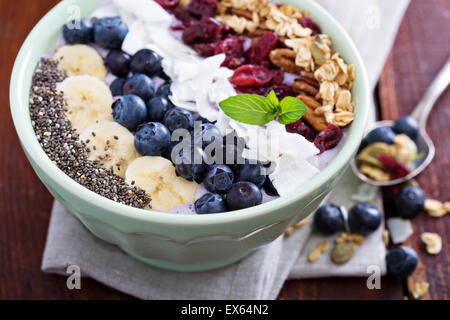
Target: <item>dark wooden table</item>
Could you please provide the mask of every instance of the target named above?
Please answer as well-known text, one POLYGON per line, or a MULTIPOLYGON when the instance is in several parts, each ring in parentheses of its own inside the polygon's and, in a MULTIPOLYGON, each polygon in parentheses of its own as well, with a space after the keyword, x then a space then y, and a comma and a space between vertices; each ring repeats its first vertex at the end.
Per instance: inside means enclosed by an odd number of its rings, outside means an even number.
MULTIPOLYGON (((83 288, 80 292, 66 290, 66 280, 59 276, 43 274, 40 270, 41 257, 44 247, 52 202, 52 198, 34 173, 20 147, 10 116, 8 95, 10 74, 15 57, 25 37, 38 20, 59 1, 55 0, 0 0, 0 34, 2 46, 0 53, 0 191, 1 212, 0 217, 0 299, 129 299, 130 297, 91 280, 83 280, 83 288)), ((379 99, 380 117, 387 119, 394 119, 411 111, 450 54, 450 39, 449 26, 450 2, 446 0, 413 0, 403 21, 393 50, 384 69, 376 95, 379 99)), ((420 254, 420 264, 413 277, 414 281, 423 280, 430 282, 430 290, 425 299, 449 299, 450 276, 449 271, 449 218, 435 220, 424 214, 414 221, 415 233, 408 242, 420 254), (444 240, 444 249, 438 257, 432 257, 426 254, 419 240, 420 233, 425 231, 438 232, 444 240)), ((280 299, 402 299, 405 291, 405 284, 385 276, 382 281, 382 290, 368 290, 364 279, 341 278, 287 282, 280 294, 280 299)), ((437 153, 434 162, 418 179, 429 197, 445 201, 450 199, 449 141, 450 133, 450 92, 446 93, 440 100, 430 119, 429 132, 436 143, 437 153)))

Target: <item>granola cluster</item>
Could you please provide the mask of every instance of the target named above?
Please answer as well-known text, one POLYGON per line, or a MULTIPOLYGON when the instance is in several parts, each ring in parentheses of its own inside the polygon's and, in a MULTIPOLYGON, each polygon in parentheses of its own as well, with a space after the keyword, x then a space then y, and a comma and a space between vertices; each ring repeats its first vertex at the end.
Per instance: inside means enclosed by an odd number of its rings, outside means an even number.
POLYGON ((329 36, 322 34, 320 30, 310 18, 308 12, 291 5, 276 5, 266 0, 223 0, 218 3, 216 19, 227 25, 237 33, 258 39, 268 32, 275 32, 279 38, 280 44, 270 54, 271 63, 286 72, 300 76, 294 83, 293 87, 295 91, 308 96, 308 102, 304 102, 314 112, 308 114, 305 118, 316 130, 324 131, 329 123, 344 127, 348 125, 355 119, 354 110, 355 104, 352 100, 351 91, 355 77, 355 70, 354 65, 347 65, 337 52, 333 50, 332 42, 329 36))

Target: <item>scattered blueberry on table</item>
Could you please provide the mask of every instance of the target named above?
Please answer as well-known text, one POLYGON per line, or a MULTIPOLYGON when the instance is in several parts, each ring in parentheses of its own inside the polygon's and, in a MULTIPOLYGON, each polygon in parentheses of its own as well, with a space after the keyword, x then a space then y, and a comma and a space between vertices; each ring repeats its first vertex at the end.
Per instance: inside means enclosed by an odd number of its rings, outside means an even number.
POLYGON ((375 206, 368 204, 361 203, 356 205, 349 210, 348 215, 348 224, 349 228, 352 233, 357 233, 365 236, 373 232, 378 229, 381 224, 382 220, 382 216, 380 211, 375 206))
POLYGON ((394 199, 395 207, 398 215, 409 219, 414 218, 424 211, 425 199, 425 195, 422 189, 417 187, 409 186, 400 190, 394 199))
POLYGON ((386 257, 386 261, 388 273, 394 277, 402 279, 407 277, 411 275, 415 270, 417 266, 418 262, 418 256, 416 252, 412 248, 408 247, 401 247, 390 250, 386 257))
POLYGON ((333 234, 344 229, 344 218, 341 211, 339 207, 331 204, 327 204, 322 206, 315 212, 313 221, 315 229, 320 232, 324 234, 329 235, 333 234))

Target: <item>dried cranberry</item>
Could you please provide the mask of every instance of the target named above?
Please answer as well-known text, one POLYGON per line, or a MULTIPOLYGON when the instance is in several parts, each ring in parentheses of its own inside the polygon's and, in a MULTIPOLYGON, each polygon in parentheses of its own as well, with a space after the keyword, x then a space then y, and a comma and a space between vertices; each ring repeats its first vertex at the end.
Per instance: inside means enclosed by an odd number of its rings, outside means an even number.
POLYGON ((322 34, 322 30, 321 29, 317 24, 317 23, 313 21, 310 17, 306 16, 300 19, 300 23, 304 28, 308 28, 312 30, 312 35, 321 34, 322 34))
POLYGON ((243 37, 232 36, 218 43, 215 48, 215 55, 223 53, 226 55, 226 58, 222 65, 231 69, 235 69, 244 64, 243 53, 244 53, 244 49, 243 45, 245 40, 243 37))
POLYGON ((273 69, 269 71, 272 73, 272 84, 277 85, 281 85, 284 81, 284 71, 283 71, 279 69, 273 69))
POLYGON ((286 128, 287 132, 300 134, 301 135, 307 139, 308 141, 312 141, 311 128, 306 125, 302 119, 300 119, 295 122, 287 125, 286 124, 286 128))
POLYGON ((192 0, 187 7, 187 10, 193 14, 199 16, 203 16, 212 17, 215 13, 218 2, 217 0, 192 0))
POLYGON ((176 31, 185 30, 185 26, 181 24, 177 24, 170 27, 173 31, 176 31))
POLYGON ((249 49, 248 56, 249 63, 254 64, 259 64, 268 57, 271 51, 276 48, 278 42, 278 38, 276 34, 272 32, 268 32, 262 37, 258 41, 258 42, 249 49))
POLYGON ((182 36, 183 40, 186 44, 203 43, 213 42, 221 38, 221 29, 220 25, 207 18, 195 23, 193 23, 184 31, 182 36))
POLYGON ((411 170, 406 164, 399 162, 395 159, 385 154, 380 154, 379 156, 379 160, 383 163, 386 168, 392 179, 399 179, 404 177, 408 175, 411 171, 411 170))
POLYGON ((268 92, 268 89, 265 87, 258 88, 248 87, 236 87, 236 90, 238 94, 253 94, 262 96, 266 96, 268 92))
POLYGON ((320 151, 322 153, 327 150, 331 149, 337 146, 343 137, 343 135, 342 131, 337 125, 329 123, 327 130, 321 132, 315 137, 314 142, 315 145, 320 151))
POLYGON ((268 90, 267 95, 272 90, 274 91, 280 101, 281 100, 288 96, 297 96, 297 94, 294 94, 294 92, 290 86, 284 85, 274 85, 268 90))
POLYGON ((155 0, 159 5, 166 9, 171 9, 177 7, 179 4, 180 0, 155 0))
POLYGON ((196 52, 200 55, 205 56, 207 57, 212 56, 215 54, 215 50, 217 43, 198 43, 193 45, 196 52))
POLYGON ((195 22, 198 20, 194 17, 187 11, 183 8, 181 7, 177 7, 171 11, 174 16, 179 20, 180 20, 183 25, 187 27, 188 26, 194 22, 195 22))
POLYGON ((267 69, 263 67, 254 65, 245 65, 240 67, 235 71, 233 76, 230 80, 231 83, 237 86, 244 87, 254 87, 258 88, 266 86, 272 79, 272 73, 267 69))

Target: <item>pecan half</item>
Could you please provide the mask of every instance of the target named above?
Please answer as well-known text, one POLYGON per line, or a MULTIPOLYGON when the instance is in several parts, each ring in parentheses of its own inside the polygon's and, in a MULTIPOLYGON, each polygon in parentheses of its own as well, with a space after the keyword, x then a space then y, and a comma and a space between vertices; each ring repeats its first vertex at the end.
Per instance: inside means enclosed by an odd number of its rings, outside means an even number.
POLYGON ((297 92, 304 92, 311 96, 315 96, 319 93, 319 89, 316 87, 310 84, 308 80, 300 78, 295 80, 292 87, 297 92))
POLYGON ((321 107, 321 104, 311 96, 300 94, 300 95, 296 97, 301 100, 308 108, 306 113, 303 117, 303 119, 309 123, 315 130, 320 131, 326 131, 328 126, 328 124, 324 116, 323 115, 319 115, 314 112, 315 109, 321 107))
POLYGON ((283 71, 294 74, 299 74, 302 69, 298 66, 295 64, 296 54, 293 50, 289 49, 275 49, 277 50, 273 50, 270 54, 270 59, 273 64, 278 67, 282 69, 283 71))
POLYGON ((235 8, 232 8, 232 14, 234 14, 240 17, 247 18, 245 19, 252 20, 253 18, 253 13, 247 10, 235 8))

